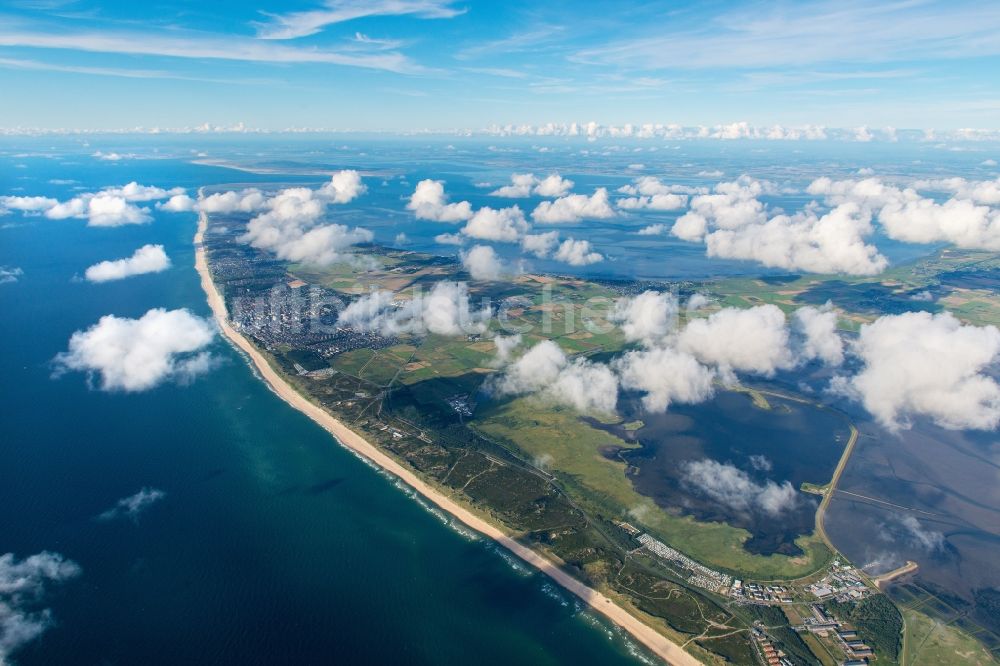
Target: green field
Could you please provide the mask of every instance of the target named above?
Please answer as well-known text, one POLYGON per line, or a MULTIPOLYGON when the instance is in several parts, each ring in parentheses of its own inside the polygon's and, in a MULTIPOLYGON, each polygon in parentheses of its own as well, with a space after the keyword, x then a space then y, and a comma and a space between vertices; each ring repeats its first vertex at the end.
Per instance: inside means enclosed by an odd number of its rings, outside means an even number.
POLYGON ((903 648, 903 666, 915 664, 955 663, 988 664, 1000 663, 1000 637, 968 616, 973 606, 963 599, 949 594, 928 584, 909 583, 893 584, 888 590, 888 594, 901 610, 905 621, 903 648))
POLYGON ((942 664, 965 664, 971 666, 987 666, 999 663, 979 641, 953 626, 937 621, 916 610, 904 610, 905 632, 903 662, 904 666, 934 666, 942 664))

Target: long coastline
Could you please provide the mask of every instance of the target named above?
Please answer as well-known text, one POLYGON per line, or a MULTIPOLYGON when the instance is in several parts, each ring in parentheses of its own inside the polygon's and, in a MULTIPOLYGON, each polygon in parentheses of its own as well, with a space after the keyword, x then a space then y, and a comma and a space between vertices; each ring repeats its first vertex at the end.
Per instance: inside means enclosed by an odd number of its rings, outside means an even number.
POLYGON ((395 476, 433 504, 468 527, 493 540, 519 558, 539 570, 625 631, 646 648, 672 666, 693 666, 702 663, 673 642, 604 595, 580 582, 544 556, 517 541, 496 527, 435 490, 406 468, 299 393, 278 374, 256 348, 230 325, 224 300, 211 277, 203 244, 208 215, 200 213, 197 233, 194 238, 195 248, 195 263, 208 303, 223 334, 230 342, 245 353, 270 387, 280 398, 324 428, 340 443, 395 476))

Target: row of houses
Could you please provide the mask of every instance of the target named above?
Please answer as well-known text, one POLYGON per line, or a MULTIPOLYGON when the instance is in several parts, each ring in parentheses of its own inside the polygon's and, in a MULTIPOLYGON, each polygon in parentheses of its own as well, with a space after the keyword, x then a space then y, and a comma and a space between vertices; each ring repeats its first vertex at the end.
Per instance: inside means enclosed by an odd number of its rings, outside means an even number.
POLYGON ((788 660, 785 654, 777 648, 774 645, 768 636, 760 629, 755 627, 752 631, 752 635, 757 646, 758 646, 760 655, 769 666, 793 666, 792 662, 788 660))
POLYGON ((718 593, 725 594, 731 587, 733 580, 731 576, 711 569, 693 560, 676 550, 644 533, 635 538, 646 549, 665 561, 689 574, 687 581, 691 584, 718 593))
POLYGON ((846 627, 823 608, 817 605, 812 605, 812 617, 805 618, 803 625, 795 628, 826 636, 835 631, 838 642, 845 653, 847 660, 843 662, 843 666, 867 666, 869 658, 874 657, 874 650, 863 641, 857 631, 846 627))
POLYGON ((793 603, 792 589, 782 585, 763 585, 751 582, 745 584, 739 580, 735 580, 730 591, 730 596, 739 601, 762 604, 793 603))

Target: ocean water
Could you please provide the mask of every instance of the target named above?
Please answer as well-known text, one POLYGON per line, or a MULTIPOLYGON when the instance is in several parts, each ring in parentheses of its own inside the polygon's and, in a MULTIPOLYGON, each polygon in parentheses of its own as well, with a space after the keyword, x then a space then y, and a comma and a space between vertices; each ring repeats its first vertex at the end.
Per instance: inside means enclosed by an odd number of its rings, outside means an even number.
MULTIPOLYGON (((153 224, 109 229, 87 228, 82 220, 0 217, 0 264, 23 269, 20 281, 0 286, 0 412, 0 553, 12 552, 19 558, 45 550, 60 553, 81 565, 82 575, 53 589, 32 609, 51 609, 52 627, 13 656, 18 665, 38 664, 525 663, 636 663, 632 647, 604 622, 593 619, 544 577, 515 565, 489 542, 458 532, 271 394, 234 350, 220 340, 212 347, 220 366, 188 386, 164 385, 146 393, 128 394, 93 391, 81 373, 52 378, 52 358, 66 347, 70 335, 108 314, 136 317, 156 306, 209 314, 193 268, 194 215, 157 215, 153 224), (125 256, 147 242, 163 243, 174 264, 168 272, 93 285, 74 278, 95 261, 125 256), (96 517, 146 486, 167 494, 138 518, 103 521, 96 517)), ((234 172, 172 160, 129 160, 127 164, 80 158, 15 156, 0 157, 0 192, 68 197, 75 190, 129 182, 189 187, 232 180, 234 172)))

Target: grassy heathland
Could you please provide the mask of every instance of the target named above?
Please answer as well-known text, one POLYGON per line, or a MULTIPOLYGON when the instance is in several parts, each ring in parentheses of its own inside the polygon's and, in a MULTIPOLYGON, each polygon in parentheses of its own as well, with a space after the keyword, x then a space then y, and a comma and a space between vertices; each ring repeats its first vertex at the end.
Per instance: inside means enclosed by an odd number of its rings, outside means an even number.
POLYGON ((916 610, 904 610, 905 630, 904 652, 902 663, 908 666, 928 666, 942 664, 966 664, 970 666, 984 666, 996 664, 996 660, 979 641, 961 630, 933 619, 916 610))

